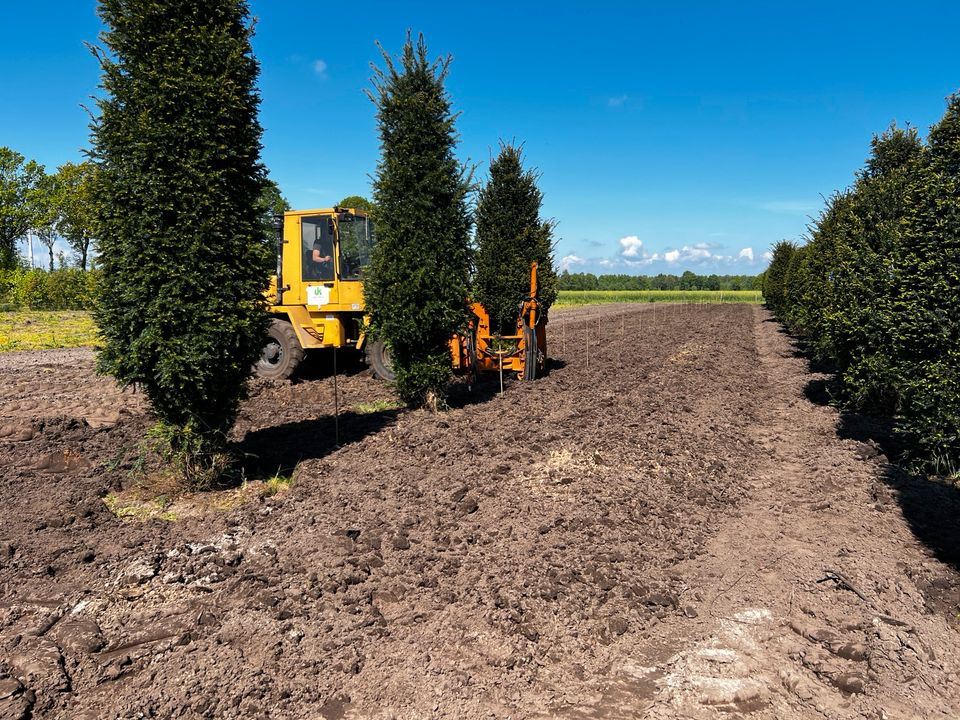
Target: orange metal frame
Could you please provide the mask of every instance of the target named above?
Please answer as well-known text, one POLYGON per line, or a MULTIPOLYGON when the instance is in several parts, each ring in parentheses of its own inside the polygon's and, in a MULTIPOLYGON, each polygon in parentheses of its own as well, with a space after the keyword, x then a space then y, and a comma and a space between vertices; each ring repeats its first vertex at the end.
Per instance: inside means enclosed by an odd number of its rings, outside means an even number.
POLYGON ((527 359, 531 356, 530 350, 535 350, 536 376, 542 375, 546 362, 546 319, 540 316, 540 307, 537 297, 537 263, 533 262, 531 268, 530 294, 521 305, 516 325, 517 334, 509 335, 491 334, 489 314, 481 303, 473 303, 470 308, 473 315, 466 335, 456 335, 451 343, 454 367, 465 371, 488 372, 516 372, 520 378, 528 378, 534 375, 526 372, 527 359), (531 337, 535 340, 535 348, 528 348, 531 337))

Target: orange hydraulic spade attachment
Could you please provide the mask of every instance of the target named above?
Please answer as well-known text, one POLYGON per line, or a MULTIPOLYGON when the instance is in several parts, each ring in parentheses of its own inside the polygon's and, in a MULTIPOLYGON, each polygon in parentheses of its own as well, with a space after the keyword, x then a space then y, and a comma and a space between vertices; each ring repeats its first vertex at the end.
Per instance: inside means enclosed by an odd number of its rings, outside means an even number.
POLYGON ((546 366, 546 317, 540 314, 540 306, 537 296, 537 262, 531 264, 530 294, 520 302, 515 335, 491 334, 489 313, 481 303, 471 304, 472 318, 466 334, 456 336, 451 343, 451 348, 455 367, 475 374, 479 372, 515 372, 522 380, 532 380, 544 373, 546 366))

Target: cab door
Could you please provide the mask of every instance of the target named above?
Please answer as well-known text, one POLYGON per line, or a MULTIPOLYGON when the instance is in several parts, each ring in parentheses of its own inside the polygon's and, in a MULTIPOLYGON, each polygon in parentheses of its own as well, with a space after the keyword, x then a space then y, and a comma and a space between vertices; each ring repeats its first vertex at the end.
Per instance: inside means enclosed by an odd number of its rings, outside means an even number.
POLYGON ((336 278, 335 242, 336 230, 333 217, 329 215, 317 215, 300 217, 300 247, 302 262, 302 281, 300 302, 311 310, 319 310, 325 306, 339 302, 336 278))

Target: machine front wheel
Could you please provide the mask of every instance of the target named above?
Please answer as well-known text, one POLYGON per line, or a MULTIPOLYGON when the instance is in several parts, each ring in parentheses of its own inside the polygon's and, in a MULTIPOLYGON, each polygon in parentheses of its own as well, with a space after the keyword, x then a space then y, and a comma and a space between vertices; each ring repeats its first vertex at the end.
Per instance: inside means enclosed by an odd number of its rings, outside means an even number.
POLYGON ((268 329, 266 342, 262 351, 261 356, 255 366, 255 372, 260 377, 270 379, 285 379, 291 376, 304 358, 304 353, 292 325, 286 321, 273 319, 268 329))

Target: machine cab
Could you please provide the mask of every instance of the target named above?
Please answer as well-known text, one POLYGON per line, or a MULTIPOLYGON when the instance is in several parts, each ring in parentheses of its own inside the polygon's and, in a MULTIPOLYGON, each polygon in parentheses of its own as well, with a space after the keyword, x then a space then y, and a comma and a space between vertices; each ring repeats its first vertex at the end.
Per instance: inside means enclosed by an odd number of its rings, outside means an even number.
POLYGON ((362 333, 362 320, 364 311, 361 272, 369 262, 374 240, 374 224, 363 211, 346 208, 323 209, 285 212, 283 219, 278 245, 277 277, 268 291, 272 315, 288 318, 304 348, 356 345, 362 333))
POLYGON ((284 240, 282 258, 285 288, 282 304, 305 305, 310 312, 320 311, 342 312, 363 311, 362 300, 361 271, 369 262, 373 241, 373 224, 362 211, 336 208, 327 210, 285 212, 284 221, 284 240))

